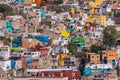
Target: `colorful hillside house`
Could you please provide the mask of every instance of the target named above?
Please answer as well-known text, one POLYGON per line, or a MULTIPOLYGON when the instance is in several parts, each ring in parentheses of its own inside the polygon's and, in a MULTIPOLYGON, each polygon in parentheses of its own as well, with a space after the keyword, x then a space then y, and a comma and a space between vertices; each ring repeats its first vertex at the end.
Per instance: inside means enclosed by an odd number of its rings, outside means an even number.
POLYGON ((18 3, 22 3, 22 0, 17 0, 18 3))
POLYGON ((38 36, 34 36, 34 40, 35 39, 39 41, 43 44, 47 44, 49 41, 49 36, 45 36, 42 35, 38 36))
POLYGON ((12 32, 12 21, 11 20, 7 22, 6 25, 6 30, 12 32))
POLYGON ((64 30, 59 32, 62 34, 60 35, 66 38, 67 38, 71 35, 70 34, 68 31, 64 30))
POLYGON ((43 10, 41 10, 41 14, 40 15, 42 19, 45 17, 45 11, 43 10))
POLYGON ((85 76, 92 75, 92 69, 90 68, 85 68, 83 72, 84 77, 85 76))
POLYGON ((79 37, 75 37, 71 39, 72 43, 76 43, 78 47, 79 48, 83 48, 85 43, 85 40, 83 38, 79 37))
POLYGON ((12 47, 21 47, 22 45, 22 37, 16 37, 18 38, 13 38, 12 43, 12 47))

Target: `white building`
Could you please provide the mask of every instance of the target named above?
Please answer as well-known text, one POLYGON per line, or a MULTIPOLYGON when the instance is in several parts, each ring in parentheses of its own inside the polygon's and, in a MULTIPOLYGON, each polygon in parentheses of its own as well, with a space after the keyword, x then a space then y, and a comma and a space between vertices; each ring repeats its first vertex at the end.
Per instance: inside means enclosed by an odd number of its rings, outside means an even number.
POLYGON ((2 60, 4 61, 0 61, 0 67, 5 71, 12 69, 11 68, 11 60, 2 60))
POLYGON ((6 3, 11 3, 17 1, 15 0, 6 0, 6 3))
POLYGON ((10 56, 10 47, 8 46, 4 46, 0 48, 0 57, 1 55, 4 59, 8 59, 10 56))
POLYGON ((87 68, 91 68, 92 70, 92 72, 103 72, 101 71, 108 72, 106 71, 110 72, 115 71, 113 68, 113 65, 109 63, 110 64, 89 64, 84 67, 87 68))
POLYGON ((15 65, 16 69, 21 69, 22 67, 22 62, 21 59, 14 61, 17 63, 15 65))
POLYGON ((107 26, 115 26, 115 21, 110 18, 107 20, 107 26))
POLYGON ((93 65, 88 65, 85 67, 90 67, 92 69, 108 69, 108 68, 112 69, 113 68, 112 64, 91 64, 93 65))
POLYGON ((33 59, 37 59, 35 58, 39 59, 40 53, 41 52, 36 51, 35 52, 31 52, 31 55, 33 59))
POLYGON ((88 32, 90 33, 92 39, 100 39, 102 35, 102 33, 97 31, 93 32, 93 31, 88 32))
POLYGON ((117 58, 119 61, 120 57, 120 49, 117 49, 117 58))

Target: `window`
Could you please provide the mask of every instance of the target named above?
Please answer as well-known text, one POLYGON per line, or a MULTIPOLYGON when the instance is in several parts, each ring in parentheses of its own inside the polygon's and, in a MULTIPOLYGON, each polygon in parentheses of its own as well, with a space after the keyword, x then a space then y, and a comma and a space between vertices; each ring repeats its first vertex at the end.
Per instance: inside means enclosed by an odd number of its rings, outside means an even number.
POLYGON ((4 48, 3 51, 8 51, 8 49, 6 48, 4 48))
POLYGON ((94 58, 94 56, 91 57, 94 58))
POLYGON ((75 73, 72 73, 72 76, 75 76, 75 73))
POLYGON ((72 79, 73 80, 75 80, 74 76, 72 79))
POLYGON ((3 50, 1 49, 0 49, 1 52, 3 50))

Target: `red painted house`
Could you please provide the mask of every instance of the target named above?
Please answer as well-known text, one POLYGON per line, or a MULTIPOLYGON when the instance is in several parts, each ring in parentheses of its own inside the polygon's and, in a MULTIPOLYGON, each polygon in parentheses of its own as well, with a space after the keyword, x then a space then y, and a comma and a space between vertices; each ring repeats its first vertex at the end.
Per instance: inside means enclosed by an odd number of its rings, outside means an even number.
POLYGON ((47 55, 49 50, 44 46, 38 45, 36 45, 33 49, 33 50, 38 51, 40 51, 41 55, 47 55))
POLYGON ((68 77, 68 80, 74 80, 72 79, 78 80, 79 80, 79 79, 81 75, 79 71, 43 71, 42 73, 41 71, 42 77, 53 77, 51 78, 58 77, 68 77))

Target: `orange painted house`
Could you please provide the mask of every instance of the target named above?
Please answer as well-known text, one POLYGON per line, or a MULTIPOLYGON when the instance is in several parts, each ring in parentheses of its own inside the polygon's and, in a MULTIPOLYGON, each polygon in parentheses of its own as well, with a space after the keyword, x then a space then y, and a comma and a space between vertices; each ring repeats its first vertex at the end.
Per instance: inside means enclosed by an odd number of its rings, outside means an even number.
POLYGON ((58 54, 57 56, 58 60, 58 66, 63 66, 64 65, 63 61, 64 63, 64 58, 68 57, 69 55, 70 54, 63 53, 62 54, 58 54))
POLYGON ((107 56, 108 60, 116 59, 117 57, 117 52, 113 51, 109 51, 108 53, 107 51, 107 56))
POLYGON ((26 5, 32 5, 30 4, 34 3, 38 6, 40 6, 43 1, 46 1, 44 0, 25 0, 24 3, 26 5))
POLYGON ((44 0, 35 0, 36 5, 39 6, 41 5, 42 1, 46 1, 44 0))
POLYGON ((23 39, 22 44, 23 47, 25 48, 34 47, 39 44, 39 41, 35 40, 27 39, 23 39))
POLYGON ((33 0, 25 0, 24 3, 26 5, 30 5, 35 1, 33 0))

